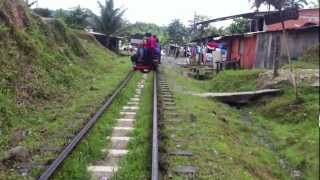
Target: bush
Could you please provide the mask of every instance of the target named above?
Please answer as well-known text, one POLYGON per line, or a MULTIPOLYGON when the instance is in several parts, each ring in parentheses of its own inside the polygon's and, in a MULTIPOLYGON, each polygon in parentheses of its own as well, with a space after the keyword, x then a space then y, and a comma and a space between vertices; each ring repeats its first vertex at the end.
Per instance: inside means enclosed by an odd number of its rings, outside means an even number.
POLYGON ((305 51, 300 59, 302 61, 310 63, 319 65, 319 52, 320 52, 319 50, 320 44, 318 44, 310 48, 305 51))

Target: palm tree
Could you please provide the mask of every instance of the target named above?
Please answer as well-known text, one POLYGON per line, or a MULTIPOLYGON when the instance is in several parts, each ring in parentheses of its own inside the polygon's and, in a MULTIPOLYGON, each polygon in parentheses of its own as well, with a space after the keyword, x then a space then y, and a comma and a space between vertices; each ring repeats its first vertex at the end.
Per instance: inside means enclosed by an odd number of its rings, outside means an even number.
MULTIPOLYGON (((264 4, 268 5, 270 11, 270 6, 272 6, 280 12, 280 16, 282 14, 281 12, 286 9, 289 8, 301 8, 305 5, 307 5, 307 1, 305 0, 251 0, 256 8, 257 8, 257 11, 261 5, 264 4)), ((294 89, 295 91, 296 99, 298 98, 297 85, 294 70, 291 62, 291 58, 288 44, 287 40, 287 36, 285 28, 285 23, 282 17, 281 16, 281 20, 283 35, 284 43, 286 47, 287 55, 290 68, 291 75, 294 89)), ((278 60, 276 60, 274 64, 274 77, 278 76, 278 60)))
POLYGON ((28 1, 30 0, 25 0, 26 3, 28 7, 30 7, 37 3, 38 1, 39 0, 28 1))
POLYGON ((249 1, 253 1, 253 7, 255 7, 257 11, 258 11, 261 5, 266 3, 265 0, 251 0, 249 1))
POLYGON ((105 34, 110 35, 117 35, 123 26, 123 18, 122 18, 126 10, 121 9, 119 8, 115 8, 114 5, 114 1, 112 0, 105 0, 105 4, 103 4, 100 2, 98 2, 98 4, 100 8, 100 16, 96 16, 95 19, 96 22, 95 22, 97 30, 98 31, 105 34))

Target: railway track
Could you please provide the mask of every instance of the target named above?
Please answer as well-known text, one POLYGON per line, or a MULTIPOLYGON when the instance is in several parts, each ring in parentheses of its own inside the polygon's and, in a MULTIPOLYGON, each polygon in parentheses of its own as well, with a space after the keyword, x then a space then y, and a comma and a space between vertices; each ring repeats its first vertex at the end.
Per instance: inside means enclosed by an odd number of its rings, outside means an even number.
MULTIPOLYGON (((85 138, 92 128, 99 120, 99 119, 104 113, 112 104, 119 95, 122 90, 127 86, 133 76, 133 72, 130 72, 124 80, 120 83, 116 89, 112 94, 99 109, 88 122, 70 142, 57 157, 48 167, 41 175, 38 179, 41 180, 46 180, 51 178, 59 169, 63 164, 67 158, 71 155, 74 150, 81 142, 81 140, 85 138)), ((114 127, 113 132, 113 136, 108 138, 112 139, 111 140, 112 145, 111 146, 117 148, 109 150, 108 157, 115 158, 120 158, 126 154, 128 150, 124 150, 120 149, 127 146, 130 137, 123 137, 123 132, 128 132, 133 130, 136 112, 139 104, 141 92, 144 86, 144 82, 143 80, 137 85, 136 93, 134 97, 130 99, 127 106, 124 106, 120 114, 122 118, 118 120, 118 124, 114 127), (119 138, 117 134, 121 136, 119 138)), ((152 159, 151 180, 159 180, 159 157, 158 128, 158 82, 157 73, 154 73, 153 86, 153 99, 152 140, 152 159)), ((88 168, 89 171, 93 172, 93 175, 99 175, 98 179, 108 179, 114 175, 118 168, 114 163, 112 166, 108 162, 108 166, 93 166, 88 168)), ((119 161, 112 161, 113 163, 119 161)))

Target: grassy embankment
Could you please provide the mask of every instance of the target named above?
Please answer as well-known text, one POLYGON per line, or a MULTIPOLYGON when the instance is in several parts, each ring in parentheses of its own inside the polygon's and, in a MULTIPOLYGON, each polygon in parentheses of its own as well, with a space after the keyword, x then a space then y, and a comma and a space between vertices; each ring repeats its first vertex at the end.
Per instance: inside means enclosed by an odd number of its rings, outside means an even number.
MULTIPOLYGON (((302 98, 302 102, 295 102, 294 95, 291 86, 283 85, 284 94, 282 96, 268 99, 262 103, 239 110, 214 100, 210 100, 192 96, 184 92, 232 91, 255 90, 259 71, 226 71, 220 74, 212 80, 206 81, 198 81, 180 75, 179 70, 174 70, 166 67, 165 72, 167 79, 175 94, 180 117, 187 121, 177 124, 176 129, 180 128, 184 131, 176 131, 176 137, 186 138, 186 141, 180 142, 181 149, 193 151, 194 155, 191 159, 180 157, 170 158, 169 165, 172 169, 177 165, 196 165, 199 169, 198 178, 205 179, 219 178, 226 179, 289 179, 295 176, 305 179, 315 179, 319 176, 317 170, 319 166, 317 159, 319 159, 318 149, 319 141, 319 130, 317 126, 317 119, 319 107, 319 88, 311 88, 301 85, 299 91, 302 98), (189 120, 192 113, 196 118, 196 122, 189 120)), ((169 149, 175 148, 173 141, 167 143, 169 149)))
POLYGON ((128 149, 129 153, 125 157, 120 163, 120 169, 117 173, 114 179, 119 180, 126 180, 130 179, 135 180, 146 179, 150 179, 151 167, 151 152, 152 148, 151 143, 152 137, 152 112, 153 106, 152 108, 153 92, 153 75, 149 75, 146 83, 145 88, 142 93, 143 95, 141 99, 140 109, 137 114, 137 120, 135 125, 135 129, 132 135, 132 139, 129 143, 128 149))
MULTIPOLYGON (((27 164, 27 169, 31 170, 24 179, 32 179, 38 175, 44 163, 53 159, 59 151, 79 129, 90 116, 100 105, 103 101, 116 87, 130 69, 128 58, 119 58, 102 47, 91 37, 69 29, 60 21, 54 20, 45 22, 32 14, 18 1, 2 0, 0 6, 0 10, 2 14, 0 24, 0 137, 0 160, 8 150, 19 145, 27 148, 31 154, 22 162, 27 164), (14 6, 19 6, 19 16, 14 17, 15 10, 14 6), (14 23, 20 19, 23 24, 14 23)), ((0 179, 17 179, 22 178, 16 169, 21 162, 12 160, 0 163, 0 179)))
POLYGON ((106 139, 107 136, 111 136, 113 126, 115 125, 116 119, 120 117, 120 112, 123 106, 125 106, 130 98, 134 95, 137 83, 141 78, 141 74, 137 73, 139 74, 135 74, 133 78, 125 89, 121 93, 111 106, 98 121, 97 123, 90 132, 85 139, 82 140, 80 144, 72 154, 63 165, 62 167, 53 179, 90 179, 90 175, 87 171, 87 167, 92 163, 98 160, 102 160, 106 155, 100 150, 109 148, 105 148, 111 144, 111 141, 106 139))

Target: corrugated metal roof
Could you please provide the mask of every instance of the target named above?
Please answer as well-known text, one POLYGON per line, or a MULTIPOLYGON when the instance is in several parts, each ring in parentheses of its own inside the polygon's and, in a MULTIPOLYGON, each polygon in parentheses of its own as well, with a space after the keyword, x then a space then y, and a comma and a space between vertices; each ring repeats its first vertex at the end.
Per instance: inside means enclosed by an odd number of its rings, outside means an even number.
MULTIPOLYGON (((270 31, 263 31, 251 32, 240 34, 235 34, 223 36, 213 38, 213 40, 219 41, 220 40, 229 39, 227 38, 244 37, 249 37, 253 35, 265 33, 280 32, 283 30, 281 29, 282 30, 270 31)), ((320 26, 319 25, 316 25, 312 26, 303 27, 297 28, 287 29, 285 30, 289 32, 296 31, 301 31, 313 29, 320 29, 320 26)))
MULTIPOLYGON (((253 12, 240 14, 236 15, 221 17, 209 20, 196 23, 196 25, 207 24, 214 22, 222 21, 227 20, 243 17, 241 18, 254 19, 261 17, 262 17, 267 14, 272 13, 278 12, 276 11, 264 11, 262 12, 253 12)), ((319 8, 312 8, 310 9, 303 9, 299 10, 299 12, 304 11, 311 11, 315 10, 319 11, 319 8)))

